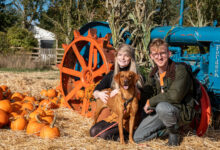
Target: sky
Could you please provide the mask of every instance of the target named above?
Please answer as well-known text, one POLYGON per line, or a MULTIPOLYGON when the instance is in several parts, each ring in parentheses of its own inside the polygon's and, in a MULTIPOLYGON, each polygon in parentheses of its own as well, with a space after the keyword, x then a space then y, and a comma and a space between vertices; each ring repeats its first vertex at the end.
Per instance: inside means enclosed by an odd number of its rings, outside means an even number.
MULTIPOLYGON (((49 2, 50 1, 46 0, 46 3, 43 7, 44 10, 47 10, 48 8, 49 2)), ((6 5, 7 4, 15 0, 5 0, 6 5)))

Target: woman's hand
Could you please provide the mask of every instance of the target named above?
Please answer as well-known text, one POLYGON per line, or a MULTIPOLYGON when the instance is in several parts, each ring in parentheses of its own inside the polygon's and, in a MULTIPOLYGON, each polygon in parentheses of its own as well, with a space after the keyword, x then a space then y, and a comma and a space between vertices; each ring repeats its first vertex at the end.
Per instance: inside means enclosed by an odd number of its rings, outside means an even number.
POLYGON ((106 104, 108 100, 109 97, 108 92, 108 91, 94 91, 93 96, 94 94, 95 99, 101 99, 102 102, 106 104))
POLYGON ((112 92, 111 90, 110 97, 114 97, 115 95, 119 93, 119 89, 114 89, 112 92))

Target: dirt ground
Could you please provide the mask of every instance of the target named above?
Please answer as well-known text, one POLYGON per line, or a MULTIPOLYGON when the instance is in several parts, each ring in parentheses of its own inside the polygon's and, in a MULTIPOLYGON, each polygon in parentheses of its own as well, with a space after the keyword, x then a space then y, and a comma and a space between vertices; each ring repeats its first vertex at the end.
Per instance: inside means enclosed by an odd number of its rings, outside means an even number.
MULTIPOLYGON (((25 131, 13 131, 6 127, 0 130, 0 149, 5 150, 56 150, 54 149, 61 150, 67 149, 74 150, 94 150, 99 149, 120 150, 131 149, 137 150, 142 149, 151 150, 158 149, 165 150, 163 149, 194 150, 215 150, 220 149, 220 130, 214 130, 210 127, 207 132, 203 137, 198 137, 192 132, 185 133, 181 136, 182 138, 181 145, 177 147, 172 147, 164 146, 168 139, 155 139, 151 141, 145 142, 141 144, 128 144, 122 145, 118 142, 111 141, 107 141, 97 138, 91 138, 89 135, 89 129, 92 123, 92 118, 86 118, 71 110, 66 108, 60 108, 54 111, 57 113, 57 119, 56 126, 59 127, 61 135, 58 139, 42 139, 39 137, 32 135, 27 135, 25 131)), ((36 97, 40 97, 40 93, 41 89, 54 88, 59 85, 59 71, 37 72, 16 72, 18 73, 10 72, 4 72, 0 71, 0 85, 4 84, 5 85, 9 86, 12 92, 25 92, 31 95, 36 97)))

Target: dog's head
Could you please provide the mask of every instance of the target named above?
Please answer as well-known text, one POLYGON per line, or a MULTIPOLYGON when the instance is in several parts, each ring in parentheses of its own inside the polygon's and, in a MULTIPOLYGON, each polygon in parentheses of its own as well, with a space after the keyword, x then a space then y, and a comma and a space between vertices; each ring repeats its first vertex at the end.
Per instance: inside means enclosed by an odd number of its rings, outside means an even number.
POLYGON ((114 80, 119 84, 119 87, 124 87, 122 88, 126 90, 129 89, 130 87, 134 87, 139 79, 139 75, 138 75, 135 73, 131 71, 123 71, 119 72, 116 76, 115 74, 114 80))

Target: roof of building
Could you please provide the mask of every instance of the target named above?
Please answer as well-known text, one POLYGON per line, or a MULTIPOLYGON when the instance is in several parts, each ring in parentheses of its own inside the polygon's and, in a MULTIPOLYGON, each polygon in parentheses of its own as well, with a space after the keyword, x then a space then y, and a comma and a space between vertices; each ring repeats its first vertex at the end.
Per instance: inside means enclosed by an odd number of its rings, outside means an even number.
POLYGON ((56 38, 55 34, 49 31, 34 25, 35 26, 32 26, 31 30, 34 34, 34 37, 40 40, 56 40, 56 38))

